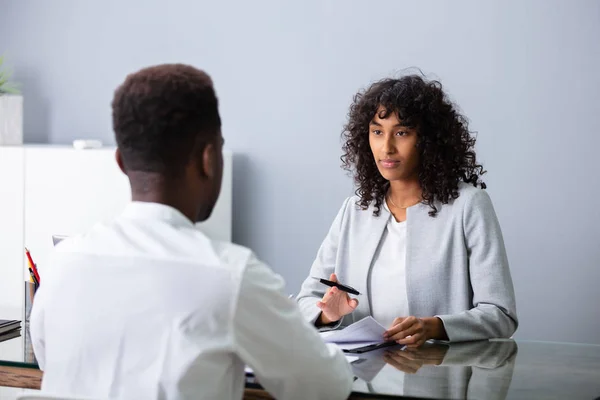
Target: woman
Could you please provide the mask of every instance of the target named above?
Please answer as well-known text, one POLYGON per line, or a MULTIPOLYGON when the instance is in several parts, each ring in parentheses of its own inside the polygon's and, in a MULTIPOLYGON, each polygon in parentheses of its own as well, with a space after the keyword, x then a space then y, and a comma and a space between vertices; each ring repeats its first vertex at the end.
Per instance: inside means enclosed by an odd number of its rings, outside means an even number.
POLYGON ((512 336, 518 325, 513 286, 499 223, 481 177, 485 172, 477 162, 474 149, 475 139, 469 132, 467 121, 447 98, 440 83, 412 75, 396 79, 383 79, 355 96, 344 131, 343 162, 346 169, 353 171, 357 188, 355 197, 346 199, 332 225, 298 297, 303 314, 318 326, 343 327, 370 315, 389 329, 383 338, 417 348, 430 339, 462 341, 512 336), (311 277, 329 278, 357 289, 362 294, 355 299, 336 288, 329 289, 311 277))

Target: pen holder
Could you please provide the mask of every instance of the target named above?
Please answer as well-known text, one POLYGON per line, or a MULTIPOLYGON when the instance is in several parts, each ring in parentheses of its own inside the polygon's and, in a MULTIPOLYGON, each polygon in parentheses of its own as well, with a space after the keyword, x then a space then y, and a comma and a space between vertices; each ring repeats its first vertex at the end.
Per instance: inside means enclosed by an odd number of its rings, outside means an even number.
POLYGON ((35 284, 31 282, 25 281, 25 288, 24 292, 25 296, 25 324, 29 324, 31 311, 32 309, 35 294, 37 289, 35 284))

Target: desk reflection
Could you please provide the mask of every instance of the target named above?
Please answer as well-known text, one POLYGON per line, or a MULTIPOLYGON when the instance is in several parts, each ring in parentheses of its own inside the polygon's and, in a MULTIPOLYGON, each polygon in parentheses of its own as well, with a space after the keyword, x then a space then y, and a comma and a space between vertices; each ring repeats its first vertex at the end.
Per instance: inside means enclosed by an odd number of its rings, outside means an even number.
POLYGON ((358 378, 354 384, 353 391, 358 392, 427 398, 478 399, 505 399, 511 383, 518 347, 514 341, 481 341, 475 342, 448 344, 427 343, 420 349, 412 350, 396 348, 383 349, 362 355, 361 359, 352 364, 353 372, 358 378))

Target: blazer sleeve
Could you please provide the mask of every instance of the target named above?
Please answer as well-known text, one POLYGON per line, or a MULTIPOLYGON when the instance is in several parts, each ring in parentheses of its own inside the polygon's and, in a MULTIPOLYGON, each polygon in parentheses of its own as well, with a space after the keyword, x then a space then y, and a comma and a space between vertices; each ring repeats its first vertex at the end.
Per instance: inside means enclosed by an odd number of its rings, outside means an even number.
POLYGON ((514 290, 502 233, 489 195, 483 190, 477 190, 466 202, 463 211, 463 226, 469 261, 469 274, 472 290, 472 298, 473 308, 457 314, 436 316, 442 320, 447 334, 450 341, 464 341, 494 338, 508 338, 514 333, 518 325, 514 290))
POLYGON ((314 324, 321 312, 321 310, 315 305, 325 294, 327 287, 311 277, 321 277, 327 279, 335 270, 338 248, 340 234, 345 213, 351 198, 347 198, 342 205, 318 251, 316 258, 311 267, 309 275, 303 283, 300 292, 297 297, 297 300, 302 313, 307 320, 314 324))

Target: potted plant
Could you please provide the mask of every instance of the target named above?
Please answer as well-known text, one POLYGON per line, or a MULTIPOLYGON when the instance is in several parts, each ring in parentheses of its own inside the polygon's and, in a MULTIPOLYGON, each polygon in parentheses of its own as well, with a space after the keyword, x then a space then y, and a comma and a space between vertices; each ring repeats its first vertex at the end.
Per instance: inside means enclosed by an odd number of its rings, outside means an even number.
POLYGON ((10 81, 11 71, 4 66, 4 57, 0 55, 0 145, 19 145, 23 143, 23 98, 20 94, 18 85, 10 81))

